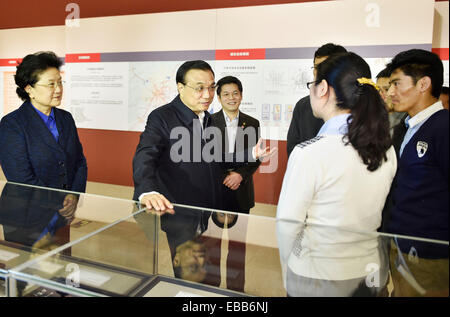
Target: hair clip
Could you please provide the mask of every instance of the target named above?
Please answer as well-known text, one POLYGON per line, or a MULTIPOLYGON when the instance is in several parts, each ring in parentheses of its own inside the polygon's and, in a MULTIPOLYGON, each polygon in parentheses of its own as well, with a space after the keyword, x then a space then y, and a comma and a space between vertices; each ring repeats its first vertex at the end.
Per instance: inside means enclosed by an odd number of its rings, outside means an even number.
POLYGON ((368 84, 372 86, 377 90, 381 90, 380 89, 371 79, 363 77, 357 79, 358 83, 362 85, 364 84, 368 84))

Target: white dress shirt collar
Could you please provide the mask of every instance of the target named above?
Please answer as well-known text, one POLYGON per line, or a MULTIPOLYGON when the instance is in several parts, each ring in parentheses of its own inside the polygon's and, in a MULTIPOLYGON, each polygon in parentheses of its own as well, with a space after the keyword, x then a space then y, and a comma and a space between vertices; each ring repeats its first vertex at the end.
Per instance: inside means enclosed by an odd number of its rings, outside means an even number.
POLYGON ((227 126, 228 126, 232 123, 236 122, 235 126, 236 125, 237 127, 237 123, 239 120, 239 112, 238 110, 238 115, 232 120, 229 118, 225 111, 223 111, 223 113, 225 120, 227 126))
POLYGON ((199 120, 203 131, 203 124, 205 116, 205 112, 203 111, 204 112, 201 112, 198 114, 199 120))
POLYGON ((437 102, 421 111, 411 118, 409 114, 405 120, 405 122, 408 127, 412 128, 418 124, 426 120, 438 111, 444 109, 441 100, 437 101, 437 102))

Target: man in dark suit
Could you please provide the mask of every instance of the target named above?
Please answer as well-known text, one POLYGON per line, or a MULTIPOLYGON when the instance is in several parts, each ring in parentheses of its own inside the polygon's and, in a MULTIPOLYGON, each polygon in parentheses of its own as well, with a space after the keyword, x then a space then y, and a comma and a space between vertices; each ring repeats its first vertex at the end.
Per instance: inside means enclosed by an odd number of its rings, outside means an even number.
POLYGON ((172 257, 174 258, 177 246, 189 240, 205 231, 209 215, 207 211, 196 210, 189 208, 178 207, 175 209, 171 202, 179 204, 196 206, 206 208, 221 208, 222 198, 220 188, 220 180, 221 168, 217 163, 206 161, 202 153, 210 139, 203 131, 212 124, 210 115, 207 111, 214 97, 215 89, 214 73, 209 64, 203 61, 189 61, 182 64, 178 70, 176 76, 177 87, 179 94, 173 101, 152 111, 148 117, 146 127, 140 138, 133 161, 134 194, 133 198, 161 216, 161 228, 166 233, 172 257))
MULTIPOLYGON (((313 138, 317 135, 324 122, 323 120, 313 116, 309 95, 299 100, 294 108, 292 118, 288 132, 287 139, 287 149, 288 157, 296 145, 313 138)), ((348 52, 344 47, 330 43, 327 43, 316 50, 314 57, 314 73, 317 66, 319 64, 325 60, 330 56, 334 54, 348 52)))
MULTIPOLYGON (((138 200, 148 208, 161 215, 161 228, 166 232, 173 261, 175 258, 177 247, 199 235, 206 230, 210 211, 180 206, 174 208, 173 203, 204 208, 222 209, 222 168, 227 165, 221 152, 220 141, 220 136, 211 132, 219 129, 211 127, 211 116, 207 111, 214 97, 216 87, 212 68, 208 63, 199 60, 184 62, 178 70, 176 76, 177 87, 179 94, 173 101, 152 111, 149 115, 145 129, 140 138, 133 161, 133 175, 135 188, 133 200, 138 200)), ((244 161, 269 155, 275 152, 260 148, 258 143, 251 154, 244 152, 244 161)))
MULTIPOLYGON (((133 199, 138 200, 143 204, 161 214, 174 212, 171 202, 207 208, 222 208, 221 178, 222 167, 225 163, 223 155, 217 147, 217 136, 211 128, 211 116, 207 111, 214 97, 216 85, 214 79, 214 73, 210 65, 203 61, 188 61, 181 65, 176 74, 177 87, 179 94, 173 101, 152 111, 149 115, 145 129, 140 138, 133 161, 133 174, 135 189, 133 199)), ((255 161, 259 158, 272 155, 276 150, 260 149, 258 144, 253 148, 243 154, 243 161, 255 161)))
MULTIPOLYGON (((243 151, 254 146, 259 138, 259 121, 256 119, 238 110, 242 99, 242 84, 238 78, 232 76, 228 76, 219 80, 217 84, 217 97, 222 106, 222 110, 212 115, 212 124, 220 129, 222 138, 222 152, 227 153, 239 151, 243 151)), ((223 170, 223 182, 224 206, 225 210, 245 213, 249 213, 250 208, 254 207, 254 188, 252 175, 259 167, 260 161, 249 163, 237 168, 223 170)))
MULTIPOLYGON (((222 110, 212 115, 213 125, 219 128, 222 136, 222 151, 225 153, 233 153, 243 151, 254 146, 259 138, 259 121, 251 116, 247 115, 239 110, 242 98, 243 87, 241 82, 238 78, 231 76, 227 76, 217 81, 217 97, 222 106, 222 110)), ((245 165, 230 169, 223 169, 223 183, 222 188, 224 201, 223 205, 225 210, 242 213, 249 214, 251 208, 255 206, 254 192, 253 175, 260 165, 260 161, 247 163, 245 165)), ((243 292, 245 284, 245 262, 246 246, 245 242, 230 239, 228 242, 228 247, 226 276, 227 288, 243 292)), ((211 262, 217 264, 214 266, 220 268, 220 247, 216 248, 217 253, 211 252, 211 262)), ((246 223, 246 218, 241 219, 246 223)), ((243 228, 247 228, 245 224, 243 228)), ((216 270, 220 273, 220 269, 216 270)), ((220 214, 213 214, 216 216, 220 214)))
POLYGON ((219 183, 220 167, 216 164, 211 164, 205 161, 201 153, 208 140, 202 131, 211 124, 210 115, 207 111, 214 97, 215 89, 214 73, 209 64, 203 61, 191 61, 185 63, 178 69, 176 78, 179 95, 171 102, 152 111, 148 117, 146 127, 140 138, 133 161, 133 175, 135 188, 133 200, 138 200, 149 208, 153 208, 157 211, 166 211, 173 213, 172 202, 209 208, 217 207, 216 201, 221 201, 219 183), (182 157, 177 156, 181 153, 182 157))

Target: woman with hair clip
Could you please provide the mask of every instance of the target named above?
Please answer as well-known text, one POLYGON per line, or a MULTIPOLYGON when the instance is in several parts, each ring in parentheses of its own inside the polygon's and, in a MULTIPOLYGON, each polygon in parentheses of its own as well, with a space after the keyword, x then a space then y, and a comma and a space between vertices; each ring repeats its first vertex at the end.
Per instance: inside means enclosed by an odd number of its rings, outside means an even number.
POLYGON ((387 271, 380 270, 383 261, 376 233, 381 223, 382 210, 396 171, 397 163, 394 149, 391 145, 388 114, 377 87, 372 81, 369 66, 361 57, 353 53, 343 53, 329 58, 320 64, 315 71, 315 81, 306 84, 310 91, 311 104, 314 116, 324 119, 325 123, 315 138, 298 145, 292 151, 284 178, 277 211, 277 234, 284 281, 288 296, 374 296, 383 286, 387 279, 387 271))

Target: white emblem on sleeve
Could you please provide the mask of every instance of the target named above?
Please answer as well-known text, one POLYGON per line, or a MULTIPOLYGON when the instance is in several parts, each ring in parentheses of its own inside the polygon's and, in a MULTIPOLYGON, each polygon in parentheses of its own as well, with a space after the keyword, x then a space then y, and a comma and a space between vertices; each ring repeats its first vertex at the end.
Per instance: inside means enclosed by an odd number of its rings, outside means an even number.
POLYGON ((422 141, 418 141, 417 143, 416 150, 417 148, 418 157, 421 158, 425 155, 426 151, 427 151, 428 145, 426 142, 422 141))

